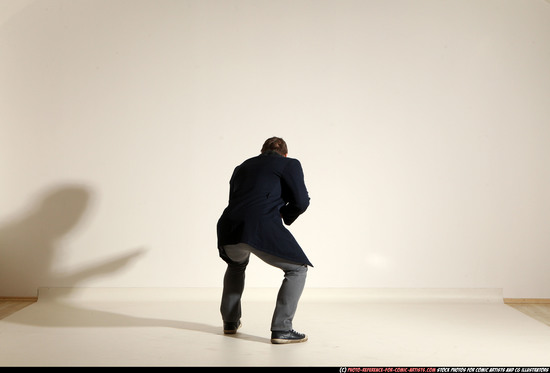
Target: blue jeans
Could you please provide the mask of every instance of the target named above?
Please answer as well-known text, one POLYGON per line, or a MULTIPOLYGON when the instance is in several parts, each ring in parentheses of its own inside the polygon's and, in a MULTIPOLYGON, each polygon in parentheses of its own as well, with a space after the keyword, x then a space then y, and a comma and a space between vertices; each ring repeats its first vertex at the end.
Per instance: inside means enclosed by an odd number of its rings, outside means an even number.
POLYGON ((304 288, 307 274, 307 265, 292 262, 263 252, 255 249, 249 245, 240 242, 240 244, 223 246, 225 253, 233 263, 229 263, 224 277, 224 285, 220 310, 224 322, 236 322, 240 320, 241 316, 241 299, 245 283, 245 271, 249 261, 250 253, 252 253, 268 264, 284 271, 284 279, 278 293, 274 312, 271 325, 271 331, 287 331, 293 329, 292 323, 300 297, 304 288))

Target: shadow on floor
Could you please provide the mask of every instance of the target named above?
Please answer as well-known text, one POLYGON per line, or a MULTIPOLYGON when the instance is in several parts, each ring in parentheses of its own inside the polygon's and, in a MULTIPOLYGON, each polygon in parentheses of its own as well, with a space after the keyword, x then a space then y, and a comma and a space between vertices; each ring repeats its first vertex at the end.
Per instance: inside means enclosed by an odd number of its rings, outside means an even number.
POLYGON ((240 332, 232 335, 224 335, 221 322, 219 326, 202 323, 189 321, 158 318, 140 317, 113 312, 92 309, 80 307, 62 301, 52 300, 32 304, 26 307, 43 307, 45 312, 35 313, 34 311, 32 319, 27 318, 24 311, 18 312, 3 320, 7 322, 38 327, 53 327, 58 328, 69 327, 76 327, 80 328, 85 327, 93 328, 108 327, 140 327, 173 328, 196 332, 206 333, 259 343, 266 343, 271 344, 270 339, 244 333, 240 332))

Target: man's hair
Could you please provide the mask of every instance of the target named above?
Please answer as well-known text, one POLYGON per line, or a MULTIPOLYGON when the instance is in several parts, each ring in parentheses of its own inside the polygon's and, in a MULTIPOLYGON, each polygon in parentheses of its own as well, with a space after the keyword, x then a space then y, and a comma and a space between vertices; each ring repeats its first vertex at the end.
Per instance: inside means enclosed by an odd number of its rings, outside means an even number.
POLYGON ((271 137, 265 141, 261 150, 262 155, 263 154, 269 152, 275 152, 281 155, 286 156, 288 152, 287 144, 286 143, 282 138, 276 137, 271 137))

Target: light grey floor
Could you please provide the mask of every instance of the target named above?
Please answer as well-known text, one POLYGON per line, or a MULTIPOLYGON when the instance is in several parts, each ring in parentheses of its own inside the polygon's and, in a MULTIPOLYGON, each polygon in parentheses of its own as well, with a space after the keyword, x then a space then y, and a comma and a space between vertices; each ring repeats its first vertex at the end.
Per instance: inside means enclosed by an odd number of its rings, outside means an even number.
POLYGON ((0 321, 0 366, 336 366, 392 366, 550 366, 550 327, 504 304, 501 299, 490 292, 465 292, 379 291, 360 289, 306 289, 295 320, 295 328, 309 335, 309 342, 292 345, 271 345, 269 326, 277 289, 247 289, 243 301, 243 326, 236 336, 223 336, 218 312, 220 289, 43 289, 37 302, 0 321))

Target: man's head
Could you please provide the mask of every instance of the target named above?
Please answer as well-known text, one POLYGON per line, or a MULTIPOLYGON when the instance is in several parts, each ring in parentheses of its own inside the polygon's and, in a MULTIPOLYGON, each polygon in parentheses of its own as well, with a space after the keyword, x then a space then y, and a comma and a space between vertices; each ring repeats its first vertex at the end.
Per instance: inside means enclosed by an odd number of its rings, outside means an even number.
POLYGON ((265 141, 261 150, 262 155, 263 154, 269 152, 275 152, 281 155, 286 157, 288 152, 287 144, 286 143, 282 138, 276 137, 271 137, 265 141))

